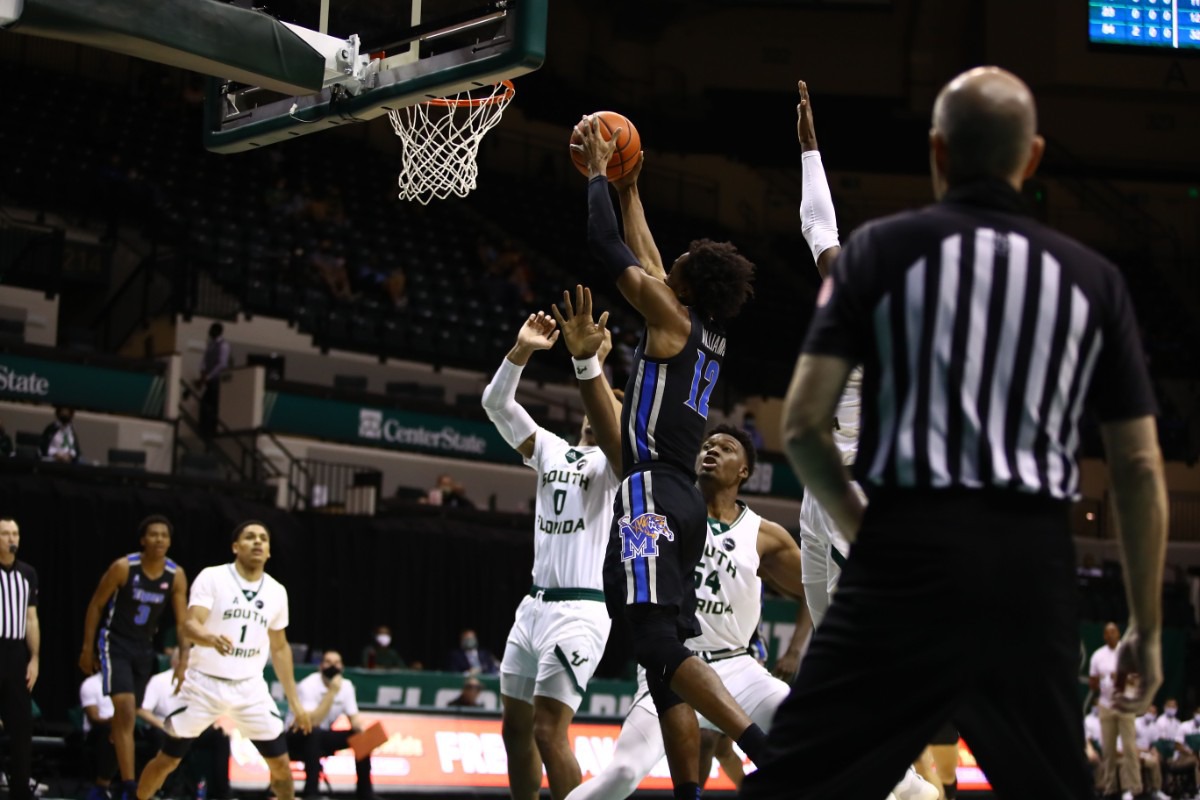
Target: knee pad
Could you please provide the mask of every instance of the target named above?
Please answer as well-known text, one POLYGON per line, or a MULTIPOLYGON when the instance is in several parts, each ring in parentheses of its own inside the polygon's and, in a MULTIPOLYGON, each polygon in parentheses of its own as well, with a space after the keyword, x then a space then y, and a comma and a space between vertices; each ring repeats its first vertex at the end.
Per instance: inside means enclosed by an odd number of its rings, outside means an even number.
POLYGON ((161 749, 164 754, 172 758, 182 759, 186 756, 195 740, 188 738, 179 738, 167 736, 161 749))
POLYGON ((261 755, 266 759, 277 757, 288 754, 288 748, 286 735, 285 733, 272 740, 252 740, 252 742, 261 755))

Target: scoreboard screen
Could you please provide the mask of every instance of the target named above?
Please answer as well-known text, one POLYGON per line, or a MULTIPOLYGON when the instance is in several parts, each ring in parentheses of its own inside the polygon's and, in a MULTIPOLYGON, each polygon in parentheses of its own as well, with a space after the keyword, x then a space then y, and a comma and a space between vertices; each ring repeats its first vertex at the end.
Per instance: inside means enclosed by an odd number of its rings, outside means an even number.
POLYGON ((1200 0, 1121 0, 1117 1, 1089 0, 1089 39, 1090 43, 1164 49, 1200 51, 1200 0))

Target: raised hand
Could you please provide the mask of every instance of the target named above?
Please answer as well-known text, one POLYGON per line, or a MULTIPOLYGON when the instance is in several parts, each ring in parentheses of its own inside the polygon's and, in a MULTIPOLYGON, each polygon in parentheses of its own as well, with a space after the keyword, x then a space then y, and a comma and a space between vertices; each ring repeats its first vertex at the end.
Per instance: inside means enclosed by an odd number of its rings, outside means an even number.
POLYGON ((533 351, 550 349, 555 343, 559 336, 559 332, 556 328, 555 320, 545 313, 540 311, 535 314, 531 314, 518 332, 517 339, 517 346, 531 352, 533 351))
POLYGON ((644 152, 639 152, 637 159, 633 167, 620 178, 611 183, 618 191, 626 191, 636 187, 645 159, 644 152))
POLYGON ((817 150, 818 147, 810 100, 806 83, 802 79, 798 84, 800 100, 797 106, 797 135, 803 151, 817 150))
POLYGON ((619 127, 612 134, 611 139, 605 140, 600 131, 600 122, 598 117, 594 115, 585 115, 576 128, 580 132, 582 139, 581 144, 571 144, 570 148, 582 156, 588 169, 589 178, 606 174, 609 160, 615 151, 618 138, 624 129, 619 127))
POLYGON ((563 292, 564 311, 560 313, 558 306, 552 306, 552 311, 562 332, 564 343, 573 357, 580 359, 588 358, 601 352, 606 343, 611 350, 611 336, 606 327, 609 312, 604 312, 597 322, 592 319, 592 299, 590 289, 577 284, 576 291, 576 301, 573 306, 569 290, 563 292))
POLYGON ((1123 691, 1115 692, 1113 700, 1114 708, 1119 711, 1137 714, 1144 713, 1163 682, 1160 634, 1156 631, 1141 631, 1132 624, 1120 641, 1117 654, 1117 673, 1113 680, 1116 686, 1123 687, 1123 691))

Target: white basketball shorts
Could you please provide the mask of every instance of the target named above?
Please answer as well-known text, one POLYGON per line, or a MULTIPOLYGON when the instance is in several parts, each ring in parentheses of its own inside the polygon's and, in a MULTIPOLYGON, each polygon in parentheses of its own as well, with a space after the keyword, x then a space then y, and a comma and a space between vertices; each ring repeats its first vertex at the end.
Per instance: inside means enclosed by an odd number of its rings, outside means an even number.
POLYGON ((545 600, 539 597, 526 597, 518 607, 506 644, 501 666, 501 694, 531 704, 535 695, 553 698, 577 711, 587 686, 603 654, 611 624, 605 604, 602 600, 545 600))
POLYGON ((168 732, 176 738, 187 739, 196 738, 206 730, 222 715, 229 717, 246 737, 253 741, 263 742, 276 740, 285 730, 284 720, 262 676, 238 680, 225 680, 187 669, 185 682, 179 696, 180 708, 165 719, 165 726, 168 732))

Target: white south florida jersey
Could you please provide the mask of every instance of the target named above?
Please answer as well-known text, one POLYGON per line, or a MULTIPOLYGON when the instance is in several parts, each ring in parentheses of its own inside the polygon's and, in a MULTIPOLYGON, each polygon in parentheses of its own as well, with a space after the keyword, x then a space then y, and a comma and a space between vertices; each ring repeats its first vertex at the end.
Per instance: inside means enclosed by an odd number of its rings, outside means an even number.
POLYGON ((237 574, 233 563, 203 569, 191 585, 189 605, 207 608, 210 612, 204 627, 210 632, 228 637, 234 648, 230 655, 221 655, 213 647, 195 647, 190 651, 189 668, 212 677, 231 680, 261 677, 270 652, 268 631, 285 629, 289 622, 287 590, 277 581, 265 572, 260 581, 249 582, 237 574))
POLYGON ((760 561, 757 547, 761 517, 739 501, 742 511, 730 526, 709 517, 708 533, 703 556, 694 575, 697 599, 696 614, 701 630, 700 636, 688 640, 687 645, 692 651, 717 651, 748 646, 761 618, 761 580, 758 575, 760 561))
POLYGON ((861 367, 856 367, 851 371, 837 405, 833 435, 835 444, 842 456, 844 464, 851 465, 855 462, 860 434, 862 397, 862 385, 863 373, 861 367))
POLYGON ((599 446, 575 447, 551 432, 539 427, 536 433, 533 455, 525 463, 537 472, 535 552, 533 568, 533 585, 542 588, 575 588, 603 590, 602 567, 612 518, 613 500, 620 483, 599 446))

